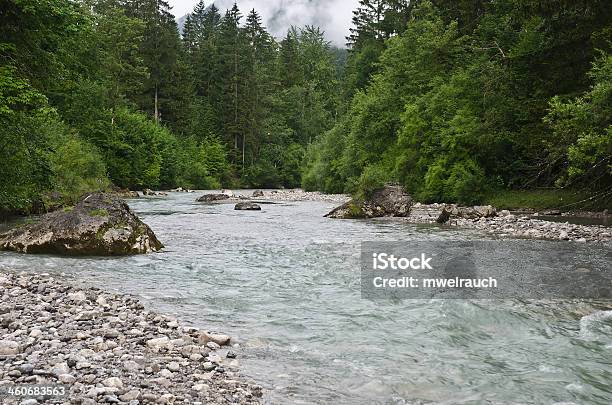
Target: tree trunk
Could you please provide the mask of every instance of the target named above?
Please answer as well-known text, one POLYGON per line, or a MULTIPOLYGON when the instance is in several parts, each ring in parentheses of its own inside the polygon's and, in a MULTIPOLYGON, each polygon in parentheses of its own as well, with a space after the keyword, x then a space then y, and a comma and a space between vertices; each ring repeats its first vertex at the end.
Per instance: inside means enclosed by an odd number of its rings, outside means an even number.
POLYGON ((157 82, 155 85, 154 105, 154 112, 155 122, 159 124, 159 119, 158 100, 158 91, 157 82))

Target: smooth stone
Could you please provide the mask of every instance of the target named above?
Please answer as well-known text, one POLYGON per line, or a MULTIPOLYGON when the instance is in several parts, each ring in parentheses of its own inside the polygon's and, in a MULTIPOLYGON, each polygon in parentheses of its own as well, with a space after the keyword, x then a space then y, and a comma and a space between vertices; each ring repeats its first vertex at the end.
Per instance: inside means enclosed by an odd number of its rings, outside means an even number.
POLYGON ((207 391, 209 390, 209 385, 207 384, 195 384, 192 388, 193 390, 198 392, 207 391))
POLYGON ((63 383, 66 384, 73 384, 76 382, 76 378, 72 375, 70 374, 61 374, 58 376, 58 380, 63 383))
POLYGON ((68 300, 79 303, 87 300, 87 298, 84 292, 80 291, 77 292, 71 293, 70 292, 67 296, 68 300))
POLYGON ((174 375, 170 370, 166 369, 163 369, 159 372, 160 376, 161 376, 165 378, 170 378, 174 375))
POLYGON ((216 350, 220 349, 221 346, 218 344, 214 342, 211 341, 206 344, 206 347, 210 348, 212 350, 216 350))
POLYGON ((205 332, 201 332, 198 336, 198 343, 202 344, 206 344, 212 342, 220 346, 230 345, 231 338, 229 335, 219 334, 212 334, 205 332))
POLYGON ((124 385, 123 382, 120 378, 116 377, 110 377, 100 382, 106 387, 121 389, 124 385))
POLYGON ((167 346, 169 342, 169 338, 166 336, 163 337, 151 339, 146 342, 147 346, 151 347, 152 348, 160 348, 165 347, 167 346))
POLYGON ((120 396, 119 399, 126 402, 133 401, 139 399, 141 395, 140 391, 136 389, 131 389, 133 390, 130 390, 126 393, 120 396))
POLYGON ((20 354, 21 350, 19 343, 15 341, 7 340, 0 340, 0 356, 10 356, 20 354))

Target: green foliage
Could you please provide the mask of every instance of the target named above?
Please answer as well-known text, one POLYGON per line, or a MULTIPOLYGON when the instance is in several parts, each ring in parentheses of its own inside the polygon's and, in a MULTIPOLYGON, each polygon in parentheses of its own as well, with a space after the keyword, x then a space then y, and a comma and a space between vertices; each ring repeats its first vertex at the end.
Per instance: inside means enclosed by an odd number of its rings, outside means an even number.
POLYGON ((88 214, 92 217, 104 217, 109 215, 108 211, 105 209, 97 209, 93 210, 90 210, 88 214))
POLYGON ((106 168, 101 155, 94 146, 84 141, 76 135, 63 125, 51 142, 52 153, 50 154, 51 186, 53 191, 60 194, 62 203, 72 204, 76 203, 76 199, 86 193, 94 191, 106 191, 110 185, 107 175, 106 168))
POLYGON ((507 190, 491 192, 484 198, 484 203, 492 205, 500 209, 506 209, 511 210, 528 208, 536 210, 556 209, 573 210, 603 210, 612 208, 612 196, 604 192, 598 192, 594 193, 589 191, 570 189, 538 189, 536 190, 507 190))
POLYGON ((558 156, 567 162, 561 175, 557 181, 557 185, 572 185, 582 181, 586 181, 599 188, 612 187, 612 55, 604 54, 596 61, 590 73, 594 85, 583 95, 563 102, 560 97, 554 97, 550 103, 550 110, 545 120, 553 129, 557 142, 551 149, 553 156, 558 156))
POLYGON ((406 8, 395 8, 392 1, 362 0, 355 16, 345 83, 345 113, 332 130, 323 133, 307 148, 302 185, 306 188, 328 191, 351 191, 362 197, 385 181, 399 181, 420 200, 456 202, 470 204, 483 202, 494 188, 581 185, 590 191, 611 190, 610 161, 612 155, 611 118, 612 70, 609 54, 597 58, 596 46, 609 51, 610 16, 612 8, 609 3, 596 1, 582 3, 559 1, 554 6, 534 1, 478 2, 441 0, 413 2, 406 8), (588 74, 588 64, 597 59, 593 69, 588 74), (398 29, 397 21, 405 21, 406 25, 398 29))
POLYGON ((236 4, 224 13, 200 1, 186 20, 183 35, 179 35, 168 2, 156 0, 19 0, 5 4, 0 19, 0 211, 39 211, 74 201, 81 193, 115 186, 137 188, 297 187, 328 192, 352 192, 363 198, 389 180, 400 183, 421 200, 475 203, 486 200, 494 189, 581 186, 601 196, 612 190, 612 116, 611 3, 599 0, 542 2, 532 0, 484 1, 418 0, 361 0, 354 17, 348 53, 332 47, 318 27, 291 28, 279 43, 268 33, 255 9, 243 16, 236 4))

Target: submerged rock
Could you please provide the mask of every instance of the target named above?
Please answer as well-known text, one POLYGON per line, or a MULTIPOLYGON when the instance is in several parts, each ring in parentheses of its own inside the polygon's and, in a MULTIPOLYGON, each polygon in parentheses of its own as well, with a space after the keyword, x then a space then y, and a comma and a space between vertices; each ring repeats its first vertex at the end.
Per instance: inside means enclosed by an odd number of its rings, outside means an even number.
POLYGON ((151 229, 135 215, 124 201, 111 194, 95 193, 82 198, 75 207, 56 211, 42 216, 38 222, 14 229, 0 235, 0 250, 10 250, 25 253, 49 253, 69 255, 125 255, 159 251, 163 246, 151 229))
POLYGON ((230 196, 226 194, 206 194, 196 200, 198 202, 213 202, 218 201, 227 200, 231 197, 230 196))
POLYGON ((261 211, 261 206, 255 203, 249 202, 243 202, 236 204, 235 209, 235 210, 254 211, 261 211))
POLYGON ((412 203, 412 199, 400 185, 385 185, 384 187, 374 192, 370 198, 363 201, 353 199, 328 213, 325 217, 342 219, 361 218, 390 217, 405 217, 409 215, 412 203))

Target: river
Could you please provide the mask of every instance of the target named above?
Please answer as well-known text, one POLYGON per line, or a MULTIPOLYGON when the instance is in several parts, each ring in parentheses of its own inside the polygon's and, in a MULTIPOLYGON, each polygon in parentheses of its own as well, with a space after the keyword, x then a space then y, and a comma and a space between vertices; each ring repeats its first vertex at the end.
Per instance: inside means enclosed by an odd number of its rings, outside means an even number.
POLYGON ((0 269, 63 273, 94 286, 138 296, 151 307, 176 316, 191 325, 231 334, 240 345, 238 352, 241 371, 264 387, 268 403, 383 404, 436 403, 440 404, 513 403, 612 403, 612 313, 605 305, 574 301, 466 300, 430 300, 372 301, 360 298, 360 242, 372 240, 443 241, 488 238, 476 231, 414 225, 392 220, 347 221, 322 218, 335 204, 323 202, 288 202, 263 205, 263 212, 235 212, 231 204, 204 205, 195 202, 195 194, 173 193, 162 199, 138 199, 128 203, 167 246, 163 253, 119 258, 68 258, 0 252, 0 269))

